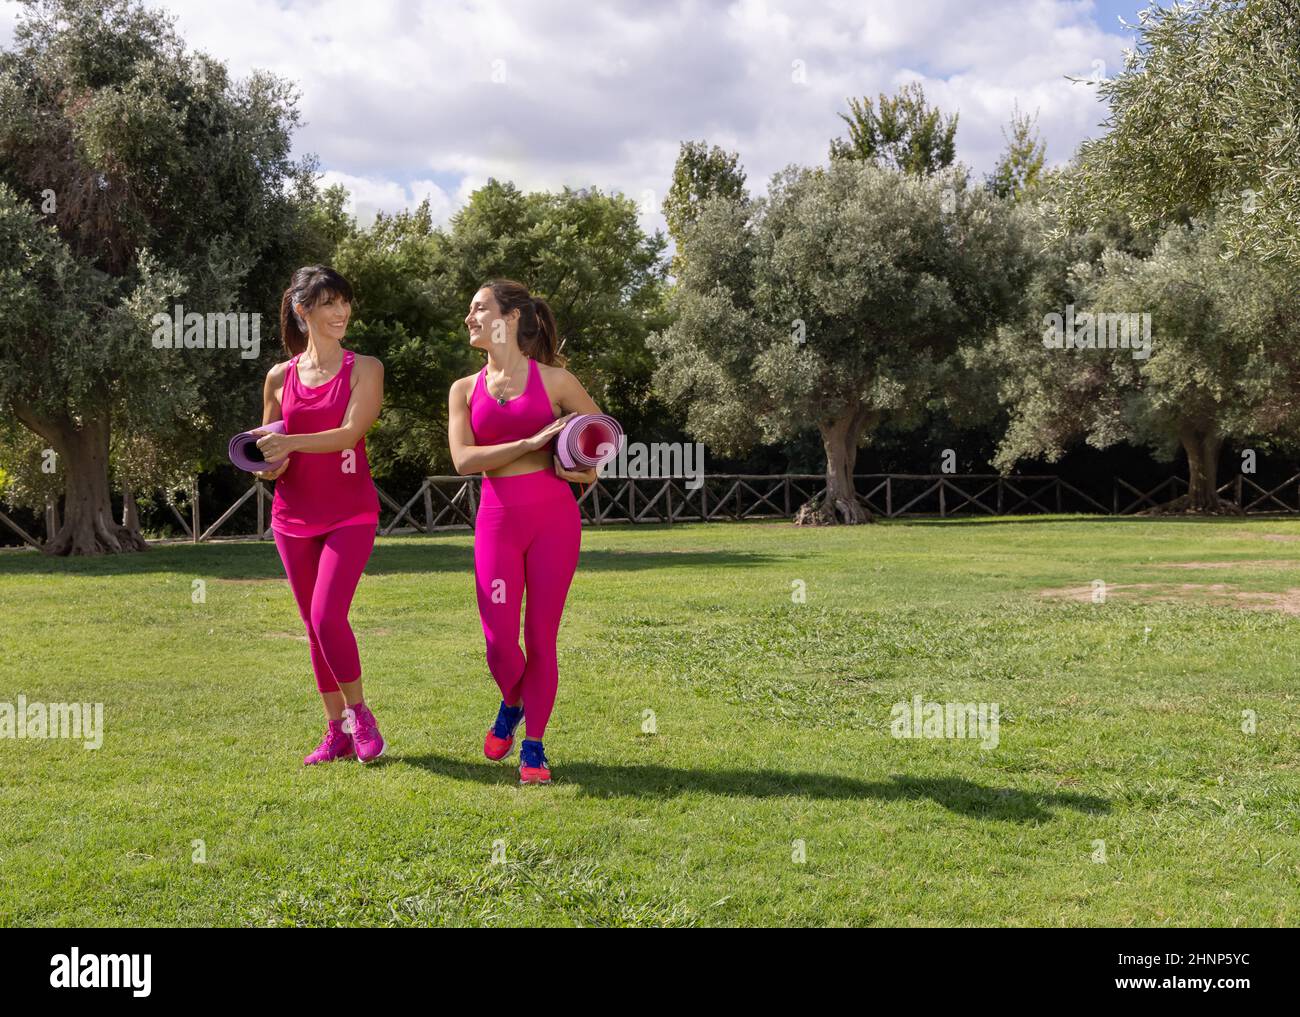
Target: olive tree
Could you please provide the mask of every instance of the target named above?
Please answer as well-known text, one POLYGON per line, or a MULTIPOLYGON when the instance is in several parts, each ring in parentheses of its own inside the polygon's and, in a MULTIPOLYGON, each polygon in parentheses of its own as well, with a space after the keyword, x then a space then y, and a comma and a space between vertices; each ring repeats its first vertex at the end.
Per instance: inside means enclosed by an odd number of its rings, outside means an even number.
POLYGON ((686 429, 726 454, 740 454, 757 443, 784 440, 816 428, 826 456, 826 497, 803 507, 797 519, 806 523, 862 522, 871 519, 852 482, 859 447, 887 416, 911 414, 932 392, 942 367, 953 359, 961 341, 989 333, 1013 308, 1030 265, 1015 207, 983 189, 967 189, 965 171, 960 166, 921 176, 853 159, 836 159, 822 169, 790 167, 775 176, 765 197, 751 204, 719 197, 705 201, 686 235, 684 269, 672 298, 673 324, 647 340, 658 360, 655 385, 667 401, 686 410, 686 429))

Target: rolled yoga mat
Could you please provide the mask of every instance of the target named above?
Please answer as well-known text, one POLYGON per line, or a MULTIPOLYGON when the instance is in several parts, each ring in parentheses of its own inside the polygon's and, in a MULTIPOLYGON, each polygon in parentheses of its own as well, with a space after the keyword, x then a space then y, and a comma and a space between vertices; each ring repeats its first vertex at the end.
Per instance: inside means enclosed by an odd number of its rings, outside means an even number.
POLYGON ((622 428, 615 419, 605 414, 583 414, 573 418, 563 427, 556 440, 556 454, 565 470, 580 471, 596 467, 617 456, 623 436, 622 428))
MULTIPOLYGON (((251 430, 236 435, 229 441, 228 454, 233 464, 240 469, 249 472, 273 472, 281 466, 287 457, 268 463, 255 442, 263 435, 254 435, 251 430)), ((285 433, 285 425, 282 419, 254 429, 279 434, 285 433)))

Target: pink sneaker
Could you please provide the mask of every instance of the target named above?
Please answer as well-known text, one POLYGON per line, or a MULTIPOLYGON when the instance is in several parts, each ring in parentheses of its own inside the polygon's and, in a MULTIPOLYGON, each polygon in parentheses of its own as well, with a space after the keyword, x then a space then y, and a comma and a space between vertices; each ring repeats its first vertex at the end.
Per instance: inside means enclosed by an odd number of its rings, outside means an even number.
POLYGON ((364 703, 359 703, 354 706, 345 709, 345 731, 350 729, 357 759, 362 763, 369 762, 383 755, 385 743, 378 729, 374 716, 364 703))
POLYGON ((344 729, 343 721, 331 719, 328 723, 327 732, 324 739, 316 749, 304 758, 303 763, 308 766, 353 756, 355 751, 353 738, 344 729))

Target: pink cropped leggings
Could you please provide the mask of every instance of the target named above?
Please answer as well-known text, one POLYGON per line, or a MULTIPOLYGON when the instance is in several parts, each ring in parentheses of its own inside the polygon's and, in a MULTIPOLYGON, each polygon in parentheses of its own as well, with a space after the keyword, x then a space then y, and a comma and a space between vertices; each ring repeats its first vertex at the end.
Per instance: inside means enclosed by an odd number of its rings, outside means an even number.
POLYGON ((580 511, 568 483, 548 469, 502 478, 485 477, 475 523, 474 548, 477 599, 486 645, 487 663, 507 706, 523 703, 526 738, 542 740, 555 702, 558 684, 557 635, 566 598, 578 561, 581 539, 580 511), (519 646, 520 607, 524 608, 524 651, 519 646))
POLYGON ((376 531, 373 524, 343 526, 315 537, 291 537, 276 531, 274 538, 309 639, 311 663, 318 688, 322 693, 339 692, 339 682, 350 683, 360 678, 361 670, 357 642, 348 621, 348 614, 352 599, 375 542, 376 531))

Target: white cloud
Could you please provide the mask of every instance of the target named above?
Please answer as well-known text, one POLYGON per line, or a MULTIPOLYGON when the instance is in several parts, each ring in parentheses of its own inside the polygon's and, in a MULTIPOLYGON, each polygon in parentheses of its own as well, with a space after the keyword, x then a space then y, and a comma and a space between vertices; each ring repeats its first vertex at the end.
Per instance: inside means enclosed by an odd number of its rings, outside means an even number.
POLYGON ((22 7, 13 0, 5 0, 0 5, 0 49, 10 48, 14 40, 14 30, 22 7))
POLYGON ((348 185, 362 214, 411 206, 427 193, 440 222, 489 177, 512 180, 523 189, 594 186, 640 198, 653 191, 656 207, 643 226, 664 228, 657 206, 669 184, 680 141, 702 139, 738 152, 752 191, 762 191, 770 174, 789 163, 824 163, 831 137, 843 136, 848 97, 872 97, 915 79, 945 112, 960 114, 957 157, 982 173, 993 167, 1014 102, 1038 116, 1050 163, 1064 162, 1104 116, 1092 87, 1067 82, 1065 75, 1086 75, 1098 59, 1113 73, 1128 39, 1096 25, 1092 0, 825 0, 812 8, 795 0, 742 0, 726 5, 690 0, 592 5, 578 0, 537 0, 526 5, 474 0, 431 4, 393 0, 222 0, 164 0, 186 41, 226 62, 238 77, 262 67, 299 83, 305 124, 295 138, 299 153, 316 152, 329 178, 348 185), (791 78, 796 60, 806 73, 802 83, 791 78))
POLYGON ((363 226, 368 226, 375 218, 378 211, 390 212, 406 208, 414 208, 427 198, 434 222, 444 222, 463 202, 463 198, 454 199, 436 183, 430 180, 417 180, 404 185, 391 180, 355 176, 328 168, 322 173, 321 182, 322 187, 341 185, 346 188, 350 195, 349 209, 363 226))

